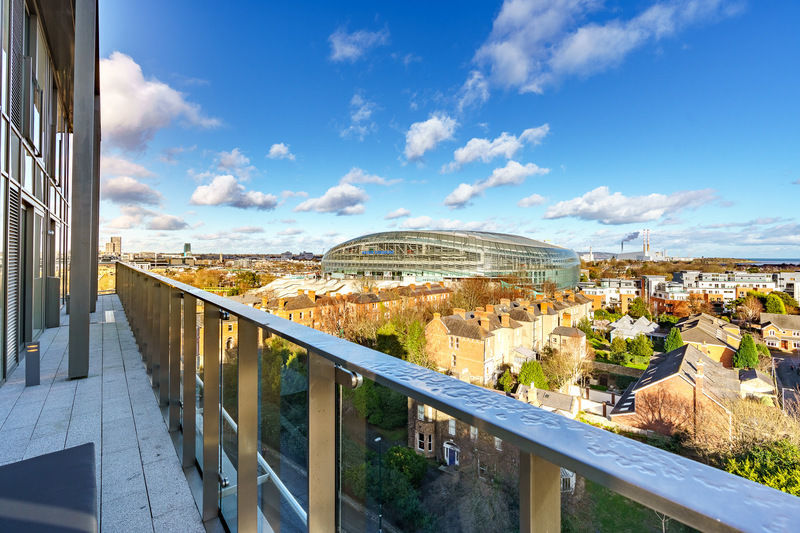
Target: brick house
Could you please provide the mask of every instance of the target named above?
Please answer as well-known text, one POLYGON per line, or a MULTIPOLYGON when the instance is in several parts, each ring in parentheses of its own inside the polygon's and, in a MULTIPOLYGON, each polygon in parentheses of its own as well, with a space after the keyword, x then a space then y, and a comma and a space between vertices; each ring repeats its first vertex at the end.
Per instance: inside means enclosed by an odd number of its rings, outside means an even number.
POLYGON ((519 452, 517 448, 497 438, 431 407, 409 399, 408 420, 408 446, 419 454, 441 462, 448 466, 463 468, 475 468, 481 478, 490 479, 498 473, 512 478, 518 475, 519 463, 519 452))
POLYGON ((289 298, 283 298, 263 299, 261 309, 267 312, 288 320, 311 327, 314 327, 316 317, 315 312, 317 309, 315 291, 311 290, 306 292, 302 289, 298 289, 298 293, 295 297, 289 298))
POLYGON ((652 359, 650 364, 638 381, 630 385, 620 398, 610 415, 612 421, 629 426, 653 430, 668 435, 680 430, 694 428, 700 430, 702 425, 718 423, 729 424, 730 413, 723 402, 740 396, 740 385, 737 371, 724 368, 718 361, 711 358, 691 344, 687 344, 682 347, 652 359))

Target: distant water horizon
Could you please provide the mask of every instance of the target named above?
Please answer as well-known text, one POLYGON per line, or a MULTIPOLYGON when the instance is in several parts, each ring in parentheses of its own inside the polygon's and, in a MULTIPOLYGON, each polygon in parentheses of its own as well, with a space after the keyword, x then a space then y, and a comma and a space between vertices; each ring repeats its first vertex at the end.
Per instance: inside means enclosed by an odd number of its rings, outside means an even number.
POLYGON ((791 263, 800 264, 800 258, 742 258, 741 261, 747 261, 755 263, 766 264, 776 264, 791 263))

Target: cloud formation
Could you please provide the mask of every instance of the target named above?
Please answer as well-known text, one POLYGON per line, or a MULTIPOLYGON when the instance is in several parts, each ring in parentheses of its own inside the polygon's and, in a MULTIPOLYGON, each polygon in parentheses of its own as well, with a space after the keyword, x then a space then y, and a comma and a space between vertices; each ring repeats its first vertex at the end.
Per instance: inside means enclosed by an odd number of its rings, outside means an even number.
POLYGON ((464 222, 460 220, 442 219, 434 219, 428 216, 422 216, 406 219, 399 227, 406 229, 420 229, 443 230, 475 230, 494 231, 498 229, 496 224, 492 222, 478 221, 464 222))
POLYGON ((304 233, 304 230, 299 228, 293 227, 291 227, 277 232, 277 235, 283 236, 287 236, 296 235, 304 233))
POLYGON ((458 124, 455 120, 443 114, 433 114, 427 121, 421 122, 413 123, 406 134, 405 158, 409 161, 420 160, 426 152, 436 147, 439 143, 453 138, 453 135, 458 124))
POLYGON ((184 125, 202 128, 213 128, 221 125, 219 120, 205 116, 198 105, 187 101, 183 94, 157 79, 146 79, 140 66, 130 57, 119 52, 113 52, 110 57, 100 60, 101 107, 101 117, 104 140, 115 146, 131 151, 143 151, 158 130, 168 127, 175 119, 181 119, 184 125))
POLYGON ((384 217, 385 220, 390 220, 400 218, 407 217, 411 214, 410 210, 401 207, 397 209, 386 214, 384 217))
POLYGON ((589 76, 618 65, 632 51, 643 46, 672 36, 690 25, 715 20, 735 13, 738 7, 736 2, 725 0, 711 0, 704 2, 693 0, 668 0, 656 3, 628 20, 612 19, 602 23, 583 23, 587 14, 602 9, 603 4, 598 0, 506 0, 494 22, 490 36, 474 55, 476 63, 489 69, 492 83, 502 87, 516 89, 523 93, 527 92, 542 93, 545 88, 568 76, 589 76))
POLYGON ((174 231, 184 229, 189 227, 187 223, 179 217, 165 214, 161 214, 150 219, 146 227, 148 230, 174 231))
POLYGON ((666 214, 674 215, 685 209, 696 208, 718 200, 714 190, 709 189, 690 191, 681 191, 668 195, 654 193, 646 196, 627 197, 618 192, 610 194, 608 186, 601 186, 579 197, 558 203, 548 208, 543 218, 548 219, 555 219, 569 217, 585 220, 592 220, 609 225, 651 221, 657 220, 666 214))
POLYGON ((344 28, 339 28, 332 34, 328 38, 331 48, 331 52, 330 59, 335 62, 342 62, 347 61, 353 63, 363 57, 367 51, 378 46, 388 44, 389 40, 389 31, 385 29, 376 32, 372 32, 365 30, 359 30, 348 34, 344 28))
POLYGON ((286 159, 294 161, 296 156, 290 152, 289 146, 283 143, 276 143, 271 146, 269 151, 267 157, 271 159, 286 159))
POLYGON ((518 201, 517 206, 525 208, 541 205, 546 202, 546 198, 538 194, 534 194, 518 201))
POLYGON ((143 178, 154 176, 154 173, 150 171, 143 166, 120 157, 114 156, 101 155, 100 166, 101 176, 131 176, 143 178))
POLYGON ((231 231, 237 233, 251 234, 258 233, 263 233, 266 231, 262 228, 257 226, 243 226, 241 227, 237 227, 232 229, 231 231))
POLYGON ((385 186, 389 186, 398 183, 403 180, 397 179, 392 179, 390 180, 376 175, 372 175, 357 167, 353 167, 349 172, 340 179, 340 184, 373 184, 385 186))
POLYGON ((257 169, 252 165, 250 165, 250 159, 242 153, 239 148, 235 148, 229 152, 222 151, 217 154, 217 169, 222 172, 234 175, 244 180, 249 180, 251 175, 257 169))
POLYGON ((256 191, 247 191, 234 176, 229 175, 216 176, 210 184, 198 186, 191 196, 190 203, 196 205, 223 205, 243 209, 272 210, 279 204, 276 196, 256 191))
POLYGON ((294 208, 294 212, 314 211, 320 213, 334 213, 338 216, 362 214, 365 210, 363 203, 369 200, 369 197, 365 191, 348 183, 343 183, 328 189, 324 195, 318 198, 312 198, 305 201, 294 208))
POLYGON ((351 121, 350 126, 344 129, 340 132, 340 136, 344 138, 352 136, 357 138, 362 141, 366 135, 376 130, 376 125, 371 119, 372 115, 376 108, 376 103, 366 100, 361 94, 355 93, 350 102, 350 119, 351 121))
POLYGON ((485 104, 489 97, 489 83, 481 72, 477 70, 472 70, 459 92, 458 99, 458 111, 462 113, 464 109, 475 105, 485 104))
POLYGON ((454 161, 442 168, 442 172, 458 170, 465 164, 479 160, 483 162, 488 162, 497 157, 501 156, 510 159, 522 148, 525 143, 534 146, 541 144, 542 140, 549 132, 549 125, 545 124, 541 126, 524 130, 519 137, 505 132, 493 140, 482 138, 473 138, 463 147, 457 149, 454 153, 454 161))
POLYGON ((162 195, 151 187, 127 176, 120 177, 104 180, 100 191, 101 195, 101 199, 107 200, 120 205, 158 205, 161 203, 162 195))
POLYGON ((545 175, 551 171, 546 168, 541 168, 532 163, 524 165, 512 160, 504 167, 495 169, 489 178, 470 184, 462 183, 444 199, 444 204, 452 209, 459 209, 465 207, 474 197, 482 195, 486 189, 507 185, 521 185, 529 175, 545 175))

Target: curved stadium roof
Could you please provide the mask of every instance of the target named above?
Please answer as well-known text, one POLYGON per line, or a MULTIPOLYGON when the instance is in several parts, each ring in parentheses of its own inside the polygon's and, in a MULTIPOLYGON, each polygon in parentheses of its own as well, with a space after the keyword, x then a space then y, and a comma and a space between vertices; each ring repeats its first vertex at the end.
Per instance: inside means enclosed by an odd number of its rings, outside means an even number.
POLYGON ((420 280, 435 280, 474 277, 488 277, 497 278, 525 275, 537 286, 547 280, 554 281, 559 288, 568 288, 576 285, 579 279, 580 262, 575 252, 555 245, 515 235, 477 231, 457 231, 414 230, 375 233, 351 239, 330 249, 323 258, 323 271, 336 277, 363 276, 387 279, 401 279, 412 276, 420 280))

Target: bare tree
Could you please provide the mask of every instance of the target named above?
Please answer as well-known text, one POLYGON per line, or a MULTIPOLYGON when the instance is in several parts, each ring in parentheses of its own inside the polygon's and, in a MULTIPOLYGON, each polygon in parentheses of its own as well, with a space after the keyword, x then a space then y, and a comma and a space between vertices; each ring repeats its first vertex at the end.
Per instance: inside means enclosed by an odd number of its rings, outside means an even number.
POLYGON ((749 326, 752 328, 753 321, 758 320, 763 309, 763 306, 758 298, 752 296, 747 296, 742 304, 738 306, 736 310, 739 317, 748 322, 749 326))
POLYGON ((704 313, 709 314, 713 314, 713 306, 709 302, 704 299, 703 295, 694 293, 689 295, 688 302, 689 310, 691 314, 704 313))
POLYGON ((580 379, 582 372, 584 366, 588 360, 593 359, 594 355, 593 350, 587 351, 586 347, 580 345, 577 339, 573 342, 569 342, 557 349, 553 348, 543 350, 543 360, 542 364, 544 372, 550 379, 551 383, 559 389, 567 385, 571 385, 580 379))
POLYGON ((550 298, 554 297, 555 293, 557 289, 557 286, 555 282, 550 280, 547 280, 542 283, 542 291, 546 297, 550 298))

